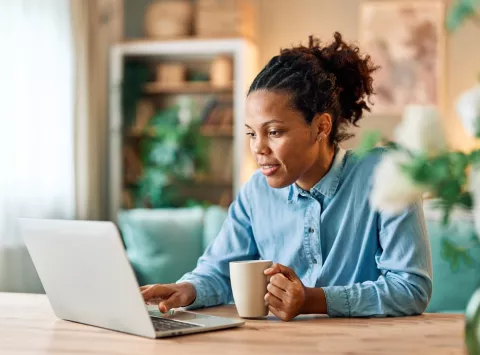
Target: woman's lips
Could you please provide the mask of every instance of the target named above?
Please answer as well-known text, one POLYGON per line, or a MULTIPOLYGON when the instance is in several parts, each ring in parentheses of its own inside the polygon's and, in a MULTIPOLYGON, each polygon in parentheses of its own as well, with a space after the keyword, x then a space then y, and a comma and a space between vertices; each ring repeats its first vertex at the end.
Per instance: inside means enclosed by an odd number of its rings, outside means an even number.
POLYGON ((272 175, 279 169, 280 165, 278 164, 274 164, 270 165, 262 165, 261 168, 262 173, 266 176, 270 176, 272 175))

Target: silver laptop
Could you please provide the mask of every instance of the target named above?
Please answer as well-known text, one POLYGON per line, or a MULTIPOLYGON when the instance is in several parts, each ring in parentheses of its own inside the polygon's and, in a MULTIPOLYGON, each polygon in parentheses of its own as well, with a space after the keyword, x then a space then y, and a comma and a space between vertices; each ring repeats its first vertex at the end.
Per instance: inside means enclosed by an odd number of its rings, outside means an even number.
POLYGON ((242 320, 199 314, 179 309, 163 314, 145 304, 132 268, 129 262, 116 225, 110 222, 26 219, 19 219, 20 231, 30 254, 56 316, 61 319, 151 338, 159 338, 236 327, 245 324, 242 320))

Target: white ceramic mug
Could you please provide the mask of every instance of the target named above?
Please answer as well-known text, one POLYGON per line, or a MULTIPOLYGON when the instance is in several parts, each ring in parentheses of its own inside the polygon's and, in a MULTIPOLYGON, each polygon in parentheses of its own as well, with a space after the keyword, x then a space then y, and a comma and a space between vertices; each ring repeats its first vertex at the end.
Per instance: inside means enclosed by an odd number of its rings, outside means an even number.
POLYGON ((269 311, 264 299, 267 292, 268 276, 264 274, 264 271, 273 265, 272 261, 268 260, 251 260, 249 261, 242 261, 230 262, 230 276, 233 295, 234 300, 239 316, 243 318, 256 318, 265 317, 269 311))

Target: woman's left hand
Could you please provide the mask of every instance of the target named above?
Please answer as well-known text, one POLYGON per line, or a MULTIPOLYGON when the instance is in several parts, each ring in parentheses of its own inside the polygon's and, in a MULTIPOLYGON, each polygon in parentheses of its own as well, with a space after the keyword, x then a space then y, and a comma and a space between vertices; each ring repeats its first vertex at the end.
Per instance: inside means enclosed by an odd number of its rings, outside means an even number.
POLYGON ((268 269, 266 269, 264 273, 270 277, 270 281, 267 287, 268 293, 265 295, 265 299, 271 312, 284 321, 289 321, 300 314, 301 310, 304 305, 306 297, 306 290, 303 284, 294 271, 290 268, 280 264, 275 264, 268 269))

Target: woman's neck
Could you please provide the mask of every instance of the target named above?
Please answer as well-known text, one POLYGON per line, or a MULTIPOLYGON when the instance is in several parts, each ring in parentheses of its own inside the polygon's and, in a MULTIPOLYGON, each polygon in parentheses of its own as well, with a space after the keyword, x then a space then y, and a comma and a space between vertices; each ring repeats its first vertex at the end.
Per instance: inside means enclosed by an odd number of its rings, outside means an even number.
POLYGON ((320 153, 317 159, 311 167, 301 178, 296 181, 296 184, 301 188, 306 191, 308 191, 320 181, 328 172, 331 168, 333 163, 336 149, 336 146, 332 145, 328 145, 325 150, 320 153))

